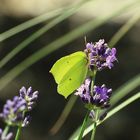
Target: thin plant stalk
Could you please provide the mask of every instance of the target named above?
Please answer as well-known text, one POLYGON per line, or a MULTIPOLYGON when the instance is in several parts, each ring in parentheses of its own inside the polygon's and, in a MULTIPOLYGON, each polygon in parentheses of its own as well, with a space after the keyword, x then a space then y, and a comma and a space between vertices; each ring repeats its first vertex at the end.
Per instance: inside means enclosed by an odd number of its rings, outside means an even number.
MULTIPOLYGON (((93 123, 94 125, 91 137, 91 140, 95 139, 94 138, 95 133, 96 129, 96 125, 98 118, 98 110, 96 108, 95 113, 95 119, 93 123)), ((93 72, 92 78, 91 87, 90 94, 93 95, 93 89, 95 84, 95 80, 97 71, 96 68, 93 72)))
MULTIPOLYGON (((15 140, 19 140, 21 132, 22 126, 22 125, 21 123, 18 127, 16 135, 15 140)), ((25 116, 26 111, 24 111, 22 115, 25 116)))
POLYGON ((16 135, 15 140, 19 140, 19 139, 21 132, 21 128, 23 127, 19 126, 17 130, 17 131, 16 135))
POLYGON ((94 140, 96 131, 97 125, 96 121, 95 123, 94 121, 93 126, 94 124, 91 136, 91 139, 89 140, 94 140))
POLYGON ((99 114, 99 110, 97 108, 95 111, 95 120, 93 124, 93 128, 91 136, 91 139, 89 140, 94 140, 96 131, 98 118, 99 114))
POLYGON ((95 82, 95 80, 97 71, 96 68, 93 72, 93 75, 91 77, 91 81, 92 79, 91 83, 91 87, 90 92, 91 90, 91 96, 93 93, 93 89, 95 82))
POLYGON ((86 114, 83 122, 81 128, 79 135, 78 140, 82 140, 83 133, 86 127, 87 122, 89 117, 89 109, 86 114))

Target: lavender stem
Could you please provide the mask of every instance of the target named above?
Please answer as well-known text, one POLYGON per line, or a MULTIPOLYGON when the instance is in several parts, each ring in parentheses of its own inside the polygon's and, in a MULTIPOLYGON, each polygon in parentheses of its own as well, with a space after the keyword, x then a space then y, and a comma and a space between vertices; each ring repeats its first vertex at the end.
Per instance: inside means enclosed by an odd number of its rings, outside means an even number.
POLYGON ((91 135, 91 139, 89 140, 94 140, 96 130, 97 126, 98 117, 99 113, 99 112, 98 108, 96 111, 95 109, 95 120, 93 130, 91 135))
POLYGON ((81 127, 80 133, 78 139, 78 140, 82 140, 83 133, 85 129, 88 119, 89 115, 89 111, 88 111, 84 119, 83 123, 81 127))
POLYGON ((16 135, 15 140, 19 140, 19 139, 21 132, 21 126, 19 126, 17 130, 17 131, 16 135))

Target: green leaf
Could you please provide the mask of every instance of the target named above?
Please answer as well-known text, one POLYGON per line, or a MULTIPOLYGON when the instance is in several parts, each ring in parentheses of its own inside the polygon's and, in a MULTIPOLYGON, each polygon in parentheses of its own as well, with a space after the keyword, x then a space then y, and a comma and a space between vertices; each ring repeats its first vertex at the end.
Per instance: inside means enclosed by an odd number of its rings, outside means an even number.
POLYGON ((55 63, 50 71, 53 75, 57 84, 58 84, 57 90, 59 94, 63 95, 66 98, 83 83, 87 74, 88 66, 88 61, 85 53, 80 51, 75 53, 74 53, 70 55, 63 57, 60 59, 55 63))

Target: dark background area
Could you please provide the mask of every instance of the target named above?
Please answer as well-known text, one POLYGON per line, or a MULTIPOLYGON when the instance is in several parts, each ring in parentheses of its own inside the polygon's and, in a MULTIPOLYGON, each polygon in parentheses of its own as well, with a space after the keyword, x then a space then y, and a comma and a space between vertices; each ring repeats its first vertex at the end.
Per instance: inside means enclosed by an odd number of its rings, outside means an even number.
MULTIPOLYGON (((55 61, 64 56, 79 50, 83 50, 85 48, 84 41, 84 36, 81 37, 68 44, 62 48, 54 52, 37 62, 22 73, 15 79, 10 83, 1 91, 2 95, 0 98, 0 110, 2 110, 2 107, 5 102, 7 98, 12 98, 13 96, 18 94, 19 89, 23 86, 27 87, 32 86, 34 90, 39 90, 39 98, 36 106, 31 113, 32 119, 31 123, 28 127, 23 129, 21 140, 67 140, 68 138, 76 129, 82 122, 86 111, 83 105, 79 99, 77 101, 71 113, 63 126, 59 132, 55 136, 51 135, 49 131, 61 113, 67 102, 64 98, 57 93, 56 88, 57 86, 52 76, 49 72, 51 68, 55 61)), ((96 83, 102 84, 105 83, 114 90, 135 76, 140 73, 140 41, 139 37, 140 31, 140 27, 138 23, 120 40, 116 46, 117 50, 117 54, 118 62, 112 70, 107 70, 97 73, 96 83)), ((96 137, 97 140, 125 140, 123 139, 132 140, 140 140, 140 111, 139 107, 140 105, 140 101, 138 100, 133 103, 109 119, 102 125, 97 128, 97 132, 96 137)), ((29 45, 29 46, 17 55, 5 66, 0 70, 0 75, 1 77, 8 72, 8 71, 34 52, 38 50, 43 46, 54 40, 59 37, 72 30, 74 21, 70 18, 59 24, 42 36, 29 45)), ((104 38, 107 43, 114 34, 122 25, 122 23, 111 22, 109 21, 102 26, 93 31, 92 31, 85 35, 87 37, 87 41, 91 42, 91 41, 95 42, 102 38, 104 38)), ((26 38, 46 23, 43 23, 31 28, 0 43, 0 60, 17 45, 26 38)), ((8 29, 17 25, 29 19, 29 17, 25 18, 26 17, 21 18, 10 16, 0 16, 0 31, 1 33, 8 29)), ((130 96, 139 91, 139 87, 128 95, 130 96)), ((4 124, 0 120, 0 126, 4 128, 4 124)), ((88 140, 90 135, 88 135, 84 140, 88 140)))

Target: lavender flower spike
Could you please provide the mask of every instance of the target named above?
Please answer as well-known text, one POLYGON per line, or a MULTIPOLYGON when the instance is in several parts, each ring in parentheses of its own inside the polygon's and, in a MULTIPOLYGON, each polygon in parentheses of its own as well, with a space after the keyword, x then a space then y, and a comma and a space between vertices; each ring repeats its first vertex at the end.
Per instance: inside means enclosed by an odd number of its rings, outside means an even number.
POLYGON ((76 93, 75 94, 75 95, 79 95, 84 103, 90 103, 90 97, 91 99, 90 92, 90 85, 91 81, 88 77, 88 79, 86 79, 84 84, 82 84, 80 88, 78 88, 76 93))
POLYGON ((7 100, 7 101, 3 108, 3 111, 0 115, 1 118, 9 125, 17 125, 17 126, 22 124, 24 117, 23 111, 24 112, 26 108, 26 101, 23 99, 17 96, 16 96, 12 99, 14 100, 7 100))
POLYGON ((96 107, 105 108, 109 107, 111 105, 109 104, 111 93, 112 95, 112 89, 105 88, 107 87, 103 84, 100 88, 100 86, 94 86, 94 91, 93 89, 94 94, 91 99, 91 104, 96 105, 96 107))
POLYGON ((36 101, 38 97, 38 91, 34 91, 33 93, 32 88, 33 87, 29 87, 26 91, 26 88, 24 86, 20 89, 19 94, 20 92, 20 97, 23 99, 25 99, 27 106, 27 110, 32 110, 33 107, 36 102, 36 101))
POLYGON ((0 127, 0 140, 11 140, 11 139, 13 135, 13 133, 11 133, 11 132, 6 135, 6 136, 2 134, 4 134, 2 129, 0 127))
POLYGON ((89 67, 92 71, 95 67, 98 71, 100 71, 105 68, 108 67, 110 69, 115 65, 113 64, 115 60, 116 61, 117 60, 116 55, 116 50, 117 49, 113 48, 112 49, 108 47, 107 43, 105 43, 104 39, 100 39, 99 41, 94 44, 90 43, 87 43, 86 48, 85 50, 84 50, 87 55, 87 56, 89 60, 89 67))
POLYGON ((112 89, 108 89, 104 84, 100 87, 101 86, 94 86, 92 94, 91 95, 90 86, 91 81, 88 77, 88 79, 86 79, 84 84, 82 84, 80 88, 78 88, 76 93, 74 94, 79 96, 80 96, 80 97, 84 103, 88 105, 89 106, 87 106, 89 110, 96 108, 94 107, 98 108, 103 109, 101 108, 106 108, 110 106, 110 97, 112 93, 112 89))

